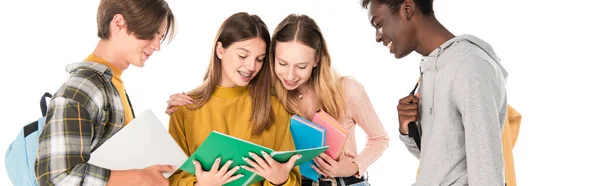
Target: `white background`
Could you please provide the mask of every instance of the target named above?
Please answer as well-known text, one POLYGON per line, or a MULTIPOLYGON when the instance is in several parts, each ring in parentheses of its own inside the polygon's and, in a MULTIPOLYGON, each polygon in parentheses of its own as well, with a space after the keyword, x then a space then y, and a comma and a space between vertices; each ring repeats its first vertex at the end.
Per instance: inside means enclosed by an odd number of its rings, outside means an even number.
MULTIPOLYGON (((492 44, 509 74, 507 86, 510 104, 523 114, 522 126, 514 152, 518 185, 592 185, 597 179, 600 155, 598 151, 598 118, 600 105, 598 85, 598 57, 600 40, 598 36, 598 5, 595 1, 574 0, 570 1, 532 0, 522 1, 460 0, 436 0, 434 7, 438 19, 456 35, 473 34, 492 44)), ((380 44, 375 42, 375 33, 368 23, 367 12, 360 7, 358 0, 333 1, 317 0, 288 1, 243 0, 197 1, 169 0, 178 22, 178 34, 173 42, 151 57, 142 69, 133 66, 125 71, 123 79, 137 113, 150 108, 167 127, 169 117, 163 113, 169 94, 190 90, 200 84, 207 65, 216 31, 225 18, 238 11, 246 11, 261 16, 271 31, 288 13, 302 13, 311 16, 320 26, 329 45, 334 66, 341 74, 354 76, 365 86, 373 105, 390 136, 390 146, 381 158, 369 168, 370 181, 374 185, 408 185, 414 181, 418 162, 404 147, 397 137, 397 119, 395 107, 399 98, 409 93, 418 77, 419 54, 414 53, 398 61, 380 44)), ((0 2, 1 45, 0 98, 0 151, 4 152, 22 127, 40 116, 38 99, 46 91, 54 93, 66 77, 65 65, 83 59, 92 52, 97 41, 95 17, 99 0, 29 1, 4 1, 0 2)), ((0 168, 0 185, 10 185, 5 168, 0 168)), ((358 145, 361 150, 365 143, 363 131, 358 130, 358 145)), ((4 158, 0 158, 0 164, 4 167, 4 158)))

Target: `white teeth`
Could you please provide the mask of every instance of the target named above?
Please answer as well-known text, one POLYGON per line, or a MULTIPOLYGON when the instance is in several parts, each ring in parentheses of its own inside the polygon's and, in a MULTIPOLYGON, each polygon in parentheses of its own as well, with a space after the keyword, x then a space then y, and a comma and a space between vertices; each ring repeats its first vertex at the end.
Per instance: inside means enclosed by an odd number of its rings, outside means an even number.
POLYGON ((250 74, 249 73, 245 73, 241 71, 238 71, 239 74, 245 77, 250 77, 250 74))
POLYGON ((289 84, 294 84, 298 81, 292 81, 284 80, 289 84))
POLYGON ((386 46, 389 50, 390 49, 392 45, 392 44, 391 40, 386 46))

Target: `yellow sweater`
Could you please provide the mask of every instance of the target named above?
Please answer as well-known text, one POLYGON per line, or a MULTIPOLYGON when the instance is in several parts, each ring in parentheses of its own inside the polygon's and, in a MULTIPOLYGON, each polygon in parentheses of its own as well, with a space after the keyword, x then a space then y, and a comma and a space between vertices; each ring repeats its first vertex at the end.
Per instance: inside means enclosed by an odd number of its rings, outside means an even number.
MULTIPOLYGON (((290 124, 290 115, 273 95, 271 101, 276 118, 275 124, 260 135, 256 136, 251 136, 251 124, 250 120, 252 108, 252 103, 247 87, 237 87, 233 88, 217 87, 208 102, 200 108, 195 110, 190 110, 185 107, 180 107, 176 112, 171 115, 169 125, 169 132, 185 153, 189 156, 199 147, 209 134, 213 130, 255 143, 277 151, 294 150, 295 148, 289 128, 290 124)), ((197 180, 194 175, 179 170, 172 175, 169 179, 171 185, 177 185, 192 186, 197 180)), ((286 186, 299 185, 301 177, 297 166, 290 173, 286 186)), ((264 181, 253 185, 271 185, 269 181, 264 181)))
POLYGON ((122 79, 121 80, 122 71, 107 61, 93 54, 91 54, 83 61, 87 61, 99 63, 104 65, 108 67, 112 70, 113 73, 112 82, 115 87, 119 93, 120 98, 123 106, 125 117, 124 125, 127 125, 132 119, 133 121, 133 113, 130 105, 129 104, 126 94, 124 85, 122 79))

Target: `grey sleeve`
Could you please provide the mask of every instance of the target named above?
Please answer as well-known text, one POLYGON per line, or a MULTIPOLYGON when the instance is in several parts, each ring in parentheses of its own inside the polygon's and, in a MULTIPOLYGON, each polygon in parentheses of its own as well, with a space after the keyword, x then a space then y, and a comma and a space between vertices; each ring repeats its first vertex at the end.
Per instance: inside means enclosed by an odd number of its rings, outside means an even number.
POLYGON ((453 83, 452 92, 452 96, 460 113, 464 129, 467 167, 468 175, 468 185, 478 185, 499 186, 504 185, 504 167, 501 138, 504 116, 500 116, 505 113, 502 109, 506 110, 506 102, 505 83, 504 76, 497 66, 481 58, 475 57, 463 62, 453 83))
POLYGON ((399 132, 399 137, 400 139, 405 145, 409 152, 415 156, 416 158, 420 159, 420 151, 417 146, 416 143, 413 138, 409 137, 409 135, 404 135, 400 133, 399 132))

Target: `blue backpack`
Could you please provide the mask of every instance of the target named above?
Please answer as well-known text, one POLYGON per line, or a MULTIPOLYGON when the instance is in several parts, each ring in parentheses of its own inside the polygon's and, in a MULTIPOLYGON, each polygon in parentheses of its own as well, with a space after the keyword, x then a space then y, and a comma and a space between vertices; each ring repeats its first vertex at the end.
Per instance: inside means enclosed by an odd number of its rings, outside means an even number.
POLYGON ((35 173, 35 163, 38 144, 38 139, 41 130, 44 125, 47 109, 46 98, 52 98, 51 94, 46 92, 42 97, 40 103, 41 112, 43 117, 39 118, 38 120, 24 126, 14 141, 10 145, 7 150, 5 157, 6 168, 9 177, 13 185, 24 186, 38 186, 35 173))

